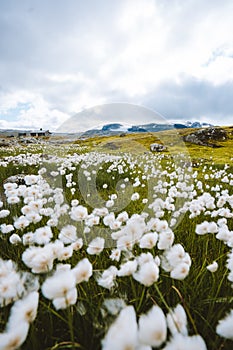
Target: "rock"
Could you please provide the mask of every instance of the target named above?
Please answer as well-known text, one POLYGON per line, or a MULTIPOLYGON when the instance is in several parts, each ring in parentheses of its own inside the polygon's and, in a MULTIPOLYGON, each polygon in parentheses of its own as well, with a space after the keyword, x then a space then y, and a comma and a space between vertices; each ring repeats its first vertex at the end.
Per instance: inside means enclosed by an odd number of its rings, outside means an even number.
POLYGON ((224 129, 215 127, 209 127, 211 128, 201 129, 199 130, 183 137, 184 142, 189 142, 194 144, 216 148, 217 147, 221 147, 220 145, 216 144, 216 141, 225 141, 227 138, 227 133, 224 129))
POLYGON ((154 143, 150 145, 150 150, 153 152, 161 152, 166 150, 166 147, 164 145, 156 143, 154 143))

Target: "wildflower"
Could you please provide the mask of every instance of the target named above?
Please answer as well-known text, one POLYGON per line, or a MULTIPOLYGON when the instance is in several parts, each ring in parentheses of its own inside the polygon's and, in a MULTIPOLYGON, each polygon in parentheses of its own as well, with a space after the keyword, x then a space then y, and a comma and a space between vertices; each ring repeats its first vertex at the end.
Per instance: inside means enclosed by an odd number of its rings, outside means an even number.
POLYGON ((152 249, 156 244, 157 243, 158 235, 156 232, 152 232, 143 235, 139 242, 139 247, 142 248, 152 249))
POLYGON ((30 186, 38 183, 39 179, 41 178, 40 175, 26 175, 24 178, 25 183, 30 186))
POLYGON ((41 289, 42 293, 46 298, 51 300, 59 298, 66 297, 68 292, 74 288, 76 284, 76 280, 74 274, 71 270, 69 271, 61 271, 57 270, 53 275, 53 276, 47 278, 42 285, 41 289))
POLYGON ((92 240, 89 244, 87 249, 87 253, 91 255, 100 254, 104 248, 105 241, 104 238, 98 237, 96 237, 96 238, 92 240))
POLYGON ((119 249, 113 249, 110 256, 110 259, 114 261, 119 261, 121 256, 121 250, 119 249))
POLYGON ((117 274, 119 276, 129 276, 133 274, 137 269, 137 262, 136 260, 132 260, 130 261, 125 262, 127 263, 121 264, 121 265, 119 270, 117 274))
POLYGON ((82 259, 84 260, 79 261, 79 262, 72 270, 72 272, 75 278, 76 284, 86 281, 87 282, 92 275, 92 265, 87 258, 82 259))
POLYGON ((44 247, 33 247, 33 246, 26 249, 22 255, 22 259, 26 266, 27 266, 31 269, 33 273, 44 273, 49 271, 52 270, 53 266, 54 254, 53 256, 51 246, 47 245, 44 247))
POLYGON ((160 232, 158 238, 159 236, 157 247, 161 250, 169 249, 172 245, 174 240, 174 234, 172 230, 168 228, 164 231, 160 232))
POLYGON ((71 245, 73 249, 73 251, 77 251, 81 249, 83 245, 83 240, 84 239, 80 238, 78 239, 71 244, 71 245))
POLYGON ((110 327, 107 333, 102 341, 102 350, 108 350, 131 349, 136 349, 137 343, 137 328, 136 315, 133 306, 127 306, 126 308, 122 309, 118 317, 110 327), (130 324, 130 332, 127 330, 130 324))
POLYGON ((61 261, 69 259, 71 256, 72 258, 73 252, 73 248, 71 245, 69 246, 64 247, 57 251, 57 252, 56 256, 59 261, 61 261))
POLYGON ((133 201, 135 201, 139 199, 140 197, 140 195, 136 192, 132 194, 131 199, 133 201))
POLYGON ((167 314, 167 321, 168 327, 170 331, 173 336, 178 333, 180 333, 185 336, 188 335, 187 324, 187 317, 184 309, 179 303, 176 307, 167 314))
POLYGON ((159 276, 159 269, 157 265, 154 261, 150 261, 152 262, 147 262, 141 265, 138 271, 136 271, 133 275, 134 279, 138 281, 140 283, 146 286, 150 286, 158 280, 159 276))
POLYGON ((117 221, 124 222, 126 222, 127 221, 129 217, 128 218, 128 213, 125 211, 121 212, 117 217, 117 221))
POLYGON ((77 289, 76 288, 72 288, 66 293, 65 297, 61 297, 53 299, 53 304, 56 309, 56 310, 65 309, 71 305, 72 305, 76 304, 78 295, 77 293, 77 289))
POLYGON ((77 221, 81 221, 86 219, 88 215, 88 213, 87 208, 82 206, 83 205, 79 205, 71 208, 70 216, 72 220, 77 221))
POLYGON ((219 321, 217 326, 216 331, 218 335, 227 339, 233 340, 232 326, 233 322, 233 310, 231 310, 229 314, 225 316, 225 318, 219 321))
POLYGON ((13 225, 9 224, 4 224, 6 223, 2 224, 1 224, 0 228, 2 233, 5 234, 6 234, 11 232, 15 230, 14 229, 13 225))
POLYGON ((218 228, 216 223, 212 222, 210 223, 206 221, 204 221, 204 222, 196 226, 196 230, 195 232, 200 235, 203 235, 209 233, 214 233, 218 232, 218 228))
POLYGON ((29 329, 29 323, 27 322, 22 322, 20 323, 15 325, 11 327, 7 328, 6 332, 0 334, 0 349, 5 350, 14 350, 19 349, 19 348, 25 341, 27 337, 29 329))
POLYGON ((40 245, 43 245, 48 244, 53 236, 53 234, 51 228, 49 226, 45 226, 37 229, 36 230, 34 234, 34 242, 40 245))
POLYGON ((0 219, 3 218, 7 217, 8 215, 9 217, 10 211, 8 210, 1 210, 0 213, 0 219))
POLYGON ((107 201, 106 204, 106 208, 110 208, 114 206, 114 200, 111 199, 107 201))
POLYGON ((14 223, 14 227, 17 229, 21 229, 22 230, 30 224, 29 220, 26 220, 28 219, 24 216, 20 216, 14 223))
POLYGON ((76 227, 72 225, 67 225, 63 227, 58 236, 58 237, 63 243, 68 244, 76 241, 77 239, 77 234, 76 227))
POLYGON ((179 264, 170 272, 171 279, 172 278, 179 280, 182 280, 187 277, 188 273, 189 273, 189 269, 190 269, 188 264, 184 262, 183 262, 179 264))
POLYGON ((11 310, 10 319, 9 317, 8 326, 12 327, 11 326, 12 324, 13 328, 15 324, 18 324, 22 322, 26 322, 31 323, 35 320, 37 313, 38 306, 39 300, 39 293, 36 291, 30 292, 27 296, 22 299, 15 302, 11 310))
POLYGON ((165 256, 167 260, 171 267, 172 268, 176 267, 178 264, 182 262, 185 256, 185 251, 181 244, 175 244, 168 250, 164 253, 165 256))
POLYGON ((35 223, 33 224, 40 222, 42 219, 42 215, 41 217, 38 213, 34 212, 29 212, 31 213, 28 213, 27 212, 26 217, 29 221, 30 222, 35 223))
POLYGON ((178 333, 171 339, 163 349, 164 350, 178 350, 176 349, 183 350, 207 350, 206 344, 205 343, 203 339, 200 335, 189 336, 185 336, 181 334, 178 333))
POLYGON ((71 206, 74 207, 78 206, 79 202, 79 200, 77 199, 73 199, 71 202, 71 206))
POLYGON ((29 245, 34 243, 34 234, 32 232, 28 232, 22 236, 22 241, 23 245, 29 245))
POLYGON ((212 271, 212 273, 217 271, 218 267, 218 264, 215 260, 213 263, 207 266, 207 268, 211 273, 212 271))
POLYGON ((14 245, 18 244, 22 242, 20 236, 17 234, 12 234, 9 239, 10 243, 14 245))
POLYGON ((153 306, 148 312, 147 314, 144 314, 140 316, 139 321, 139 340, 141 344, 157 347, 161 346, 164 341, 166 340, 167 334, 167 328, 166 319, 164 314, 162 310, 159 306, 153 306))
POLYGON ((115 215, 114 213, 110 213, 110 214, 105 215, 103 221, 103 222, 105 226, 109 226, 115 222, 115 215))
POLYGON ((116 275, 117 277, 117 268, 114 266, 110 266, 108 269, 104 270, 104 271, 101 276, 101 277, 97 279, 98 285, 102 286, 103 288, 110 289, 114 286, 116 275))

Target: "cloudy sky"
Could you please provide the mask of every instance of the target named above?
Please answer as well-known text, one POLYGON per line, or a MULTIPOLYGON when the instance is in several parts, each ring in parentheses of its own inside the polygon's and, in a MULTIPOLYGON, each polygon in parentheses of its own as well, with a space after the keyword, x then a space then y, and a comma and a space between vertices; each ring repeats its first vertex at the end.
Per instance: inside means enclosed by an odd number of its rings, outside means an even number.
MULTIPOLYGON (((59 0, 0 0, 0 128, 47 128, 54 130, 77 113, 97 105, 122 102, 136 104, 159 112, 167 120, 198 120, 227 125, 233 122, 233 0, 59 0)), ((82 112, 80 119, 80 129, 95 125, 82 112)), ((117 116, 112 115, 109 120, 117 121, 117 116)), ((125 122, 134 122, 133 118, 125 122)))

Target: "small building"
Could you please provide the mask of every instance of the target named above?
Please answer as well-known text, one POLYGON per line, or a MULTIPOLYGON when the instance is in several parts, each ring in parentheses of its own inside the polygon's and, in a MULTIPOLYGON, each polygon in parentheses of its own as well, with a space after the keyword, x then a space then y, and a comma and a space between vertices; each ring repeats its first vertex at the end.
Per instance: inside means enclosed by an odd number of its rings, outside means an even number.
POLYGON ((18 137, 47 137, 51 135, 51 132, 49 130, 45 130, 41 129, 39 130, 26 130, 28 131, 22 130, 18 131, 18 137))

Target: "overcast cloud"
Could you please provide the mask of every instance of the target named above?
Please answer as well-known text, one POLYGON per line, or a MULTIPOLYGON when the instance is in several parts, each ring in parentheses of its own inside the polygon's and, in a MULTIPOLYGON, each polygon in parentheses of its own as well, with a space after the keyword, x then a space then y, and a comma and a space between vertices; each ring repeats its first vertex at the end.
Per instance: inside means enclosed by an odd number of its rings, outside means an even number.
MULTIPOLYGON (((0 0, 0 128, 47 128, 54 130, 78 112, 96 105, 120 102, 137 104, 158 111, 168 120, 200 120, 219 124, 233 124, 233 0, 84 0, 20 0, 0 0)), ((81 113, 80 125, 90 127, 91 123, 81 113)), ((117 121, 117 116, 112 116, 111 121, 117 121)), ((133 117, 125 122, 134 123, 133 117)), ((108 119, 103 115, 103 124, 108 119)))

